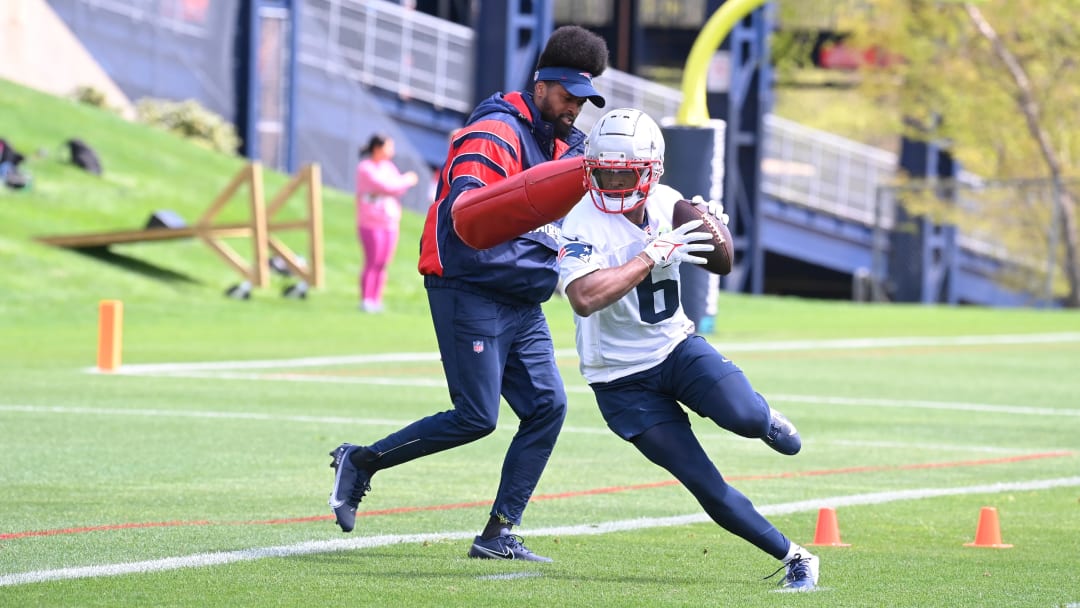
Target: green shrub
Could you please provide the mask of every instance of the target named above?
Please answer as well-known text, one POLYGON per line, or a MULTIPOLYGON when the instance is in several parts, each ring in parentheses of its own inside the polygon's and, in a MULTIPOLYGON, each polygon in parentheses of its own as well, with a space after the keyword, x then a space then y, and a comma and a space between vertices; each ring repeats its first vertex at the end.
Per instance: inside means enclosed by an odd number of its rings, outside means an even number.
POLYGON ((107 96, 103 91, 91 86, 77 86, 72 95, 77 102, 99 108, 106 109, 110 109, 107 102, 107 96))
POLYGON ((233 154, 237 151, 240 141, 233 125, 222 117, 200 105, 197 101, 191 100, 177 102, 159 99, 144 98, 138 101, 136 109, 139 122, 161 128, 216 151, 233 154))

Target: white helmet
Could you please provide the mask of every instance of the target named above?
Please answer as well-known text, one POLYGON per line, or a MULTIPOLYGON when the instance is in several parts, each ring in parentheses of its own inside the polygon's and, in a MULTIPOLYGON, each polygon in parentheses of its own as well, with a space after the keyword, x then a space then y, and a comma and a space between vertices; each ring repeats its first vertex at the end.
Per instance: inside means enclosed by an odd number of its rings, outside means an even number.
POLYGON ((665 143, 659 127, 649 116, 636 109, 622 108, 608 111, 593 127, 586 142, 585 163, 587 175, 587 185, 594 205, 603 212, 617 214, 626 213, 644 204, 652 185, 658 182, 663 170, 665 143))

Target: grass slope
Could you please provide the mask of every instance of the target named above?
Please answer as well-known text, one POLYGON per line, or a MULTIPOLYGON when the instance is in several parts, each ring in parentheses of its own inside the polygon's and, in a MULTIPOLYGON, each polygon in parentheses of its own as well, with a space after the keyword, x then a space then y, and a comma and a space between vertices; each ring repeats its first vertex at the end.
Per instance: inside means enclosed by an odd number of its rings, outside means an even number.
MULTIPOLYGON (((202 243, 187 241, 135 244, 113 247, 119 265, 33 242, 36 236, 142 228, 154 210, 171 209, 192 224, 243 165, 242 159, 205 150, 167 133, 124 121, 112 114, 0 81, 0 134, 29 157, 25 165, 35 178, 31 190, 19 192, 4 189, 0 195, 0 218, 5 228, 0 238, 0 251, 6 271, 0 280, 8 296, 0 304, 4 316, 89 295, 150 302, 173 298, 216 301, 227 286, 239 281, 239 276, 202 243), (99 151, 106 172, 100 179, 69 164, 62 142, 71 137, 82 137, 99 151)), ((324 189, 327 283, 326 295, 355 297, 354 276, 359 261, 351 193, 324 189)), ((416 259, 410 254, 421 219, 411 214, 405 221, 406 236, 395 274, 406 275, 416 259)), ((238 221, 248 218, 246 189, 242 189, 229 203, 217 221, 238 221)), ((287 177, 266 171, 267 199, 286 182, 287 177)), ((420 291, 403 282, 392 286, 392 297, 413 299, 420 291)), ((302 191, 291 199, 281 217, 298 216, 303 208, 302 191)), ((298 233, 284 233, 286 242, 299 253, 306 254, 306 240, 298 233)), ((277 290, 257 294, 264 300, 273 300, 277 290)), ((244 240, 233 244, 243 255, 248 253, 244 240)))

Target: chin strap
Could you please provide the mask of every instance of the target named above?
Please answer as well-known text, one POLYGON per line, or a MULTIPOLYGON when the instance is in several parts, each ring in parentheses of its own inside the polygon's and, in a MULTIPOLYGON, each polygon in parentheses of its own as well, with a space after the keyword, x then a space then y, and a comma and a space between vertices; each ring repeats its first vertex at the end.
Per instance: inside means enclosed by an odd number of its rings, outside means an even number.
POLYGON ((455 201, 451 210, 455 231, 461 240, 474 249, 487 249, 564 217, 583 197, 586 192, 584 161, 578 157, 545 162, 497 183, 463 192, 455 201))

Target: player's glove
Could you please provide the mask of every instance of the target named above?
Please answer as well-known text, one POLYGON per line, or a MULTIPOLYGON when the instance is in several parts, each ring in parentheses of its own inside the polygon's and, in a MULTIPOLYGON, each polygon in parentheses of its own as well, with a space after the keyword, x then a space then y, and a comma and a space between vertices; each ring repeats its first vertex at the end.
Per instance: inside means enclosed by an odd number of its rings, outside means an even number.
POLYGON ((686 223, 671 231, 655 238, 648 243, 643 251, 653 261, 655 266, 666 268, 672 265, 687 262, 698 264, 706 263, 704 259, 690 254, 696 252, 703 252, 712 251, 715 247, 710 243, 699 243, 695 241, 706 241, 712 238, 708 232, 693 232, 693 230, 701 226, 704 221, 697 219, 686 223))
POLYGON ((729 218, 728 214, 724 213, 724 209, 723 205, 720 201, 712 200, 707 201, 700 195, 695 195, 691 200, 692 203, 706 206, 709 214, 721 220, 725 225, 729 225, 729 218))

